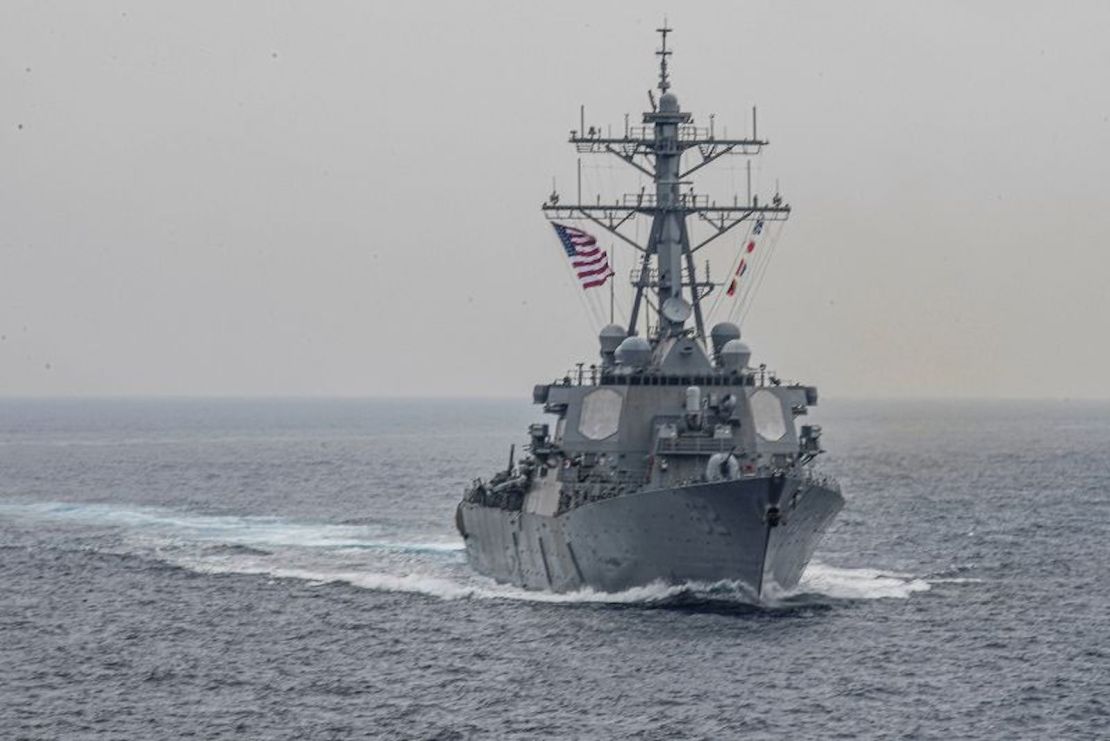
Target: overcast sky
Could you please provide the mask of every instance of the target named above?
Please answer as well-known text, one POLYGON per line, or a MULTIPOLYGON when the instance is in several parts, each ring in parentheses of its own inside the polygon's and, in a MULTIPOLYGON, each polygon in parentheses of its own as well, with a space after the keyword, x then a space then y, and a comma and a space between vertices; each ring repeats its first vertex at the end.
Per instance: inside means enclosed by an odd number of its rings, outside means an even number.
MULTIPOLYGON (((556 182, 565 199, 573 195, 576 154, 565 141, 583 103, 590 123, 622 129, 625 112, 637 122, 656 77, 656 27, 666 12, 673 27, 673 89, 699 122, 747 134, 752 104, 759 104, 759 132, 773 143, 757 164, 759 190, 768 194, 777 178, 794 211, 743 328, 758 361, 820 386, 826 396, 1110 397, 1110 3, 938 2, 338 2, 2 2, 0 8, 0 395, 313 395, 518 396, 596 353, 595 328, 539 206, 556 182)), ((610 198, 638 186, 614 161, 585 161, 586 191, 610 198)), ((733 158, 706 182, 743 188, 743 163, 733 158)), ((726 262, 739 246, 734 239, 718 253, 726 262)), ((632 257, 615 247, 622 274, 632 257)))

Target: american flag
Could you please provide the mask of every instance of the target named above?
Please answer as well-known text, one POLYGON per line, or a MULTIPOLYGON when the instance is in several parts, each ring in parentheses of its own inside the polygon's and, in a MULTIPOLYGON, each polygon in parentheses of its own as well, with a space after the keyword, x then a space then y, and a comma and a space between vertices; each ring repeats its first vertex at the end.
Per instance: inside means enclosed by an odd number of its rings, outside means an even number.
POLYGON ((615 275, 608 262, 607 253, 598 246, 594 237, 579 229, 552 222, 554 228, 575 271, 583 289, 604 285, 609 277, 615 275))

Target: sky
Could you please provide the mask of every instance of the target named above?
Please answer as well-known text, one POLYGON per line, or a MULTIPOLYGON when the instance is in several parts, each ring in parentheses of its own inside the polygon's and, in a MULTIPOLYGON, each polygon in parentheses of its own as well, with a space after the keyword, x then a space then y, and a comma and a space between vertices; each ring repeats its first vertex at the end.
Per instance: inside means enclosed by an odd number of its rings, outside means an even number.
MULTIPOLYGON (((525 396, 579 361, 595 362, 600 317, 590 315, 540 205, 554 187, 573 201, 577 155, 566 140, 585 104, 588 123, 621 131, 626 112, 638 123, 657 73, 655 28, 668 16, 673 90, 698 123, 737 135, 750 133, 751 106, 759 107, 759 134, 772 142, 754 164, 757 192, 768 198, 776 182, 794 210, 741 327, 755 357, 788 378, 818 385, 826 397, 1110 398, 1110 56, 1110 4, 1103 2, 575 2, 63 2, 4 0, 0 19, 0 396, 525 396)), ((583 159, 584 196, 611 200, 640 187, 617 159, 583 159)), ((725 202, 746 188, 742 158, 724 158, 696 187, 725 202)), ((721 239, 711 255, 726 270, 743 237, 721 239)), ((632 259, 626 248, 605 240, 624 279, 632 259)))

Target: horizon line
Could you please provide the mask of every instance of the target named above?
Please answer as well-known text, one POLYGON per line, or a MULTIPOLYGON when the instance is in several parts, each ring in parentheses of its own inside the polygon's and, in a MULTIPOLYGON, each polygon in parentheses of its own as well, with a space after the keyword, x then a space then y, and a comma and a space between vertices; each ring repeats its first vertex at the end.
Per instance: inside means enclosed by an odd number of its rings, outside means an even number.
MULTIPOLYGON (((532 405, 525 395, 499 395, 477 394, 468 395, 370 394, 115 394, 0 394, 0 402, 37 401, 518 401, 532 405)), ((1110 402, 1110 397, 1066 396, 1028 396, 908 395, 904 396, 884 395, 866 396, 850 395, 822 396, 819 401, 859 403, 878 402, 1110 402)))

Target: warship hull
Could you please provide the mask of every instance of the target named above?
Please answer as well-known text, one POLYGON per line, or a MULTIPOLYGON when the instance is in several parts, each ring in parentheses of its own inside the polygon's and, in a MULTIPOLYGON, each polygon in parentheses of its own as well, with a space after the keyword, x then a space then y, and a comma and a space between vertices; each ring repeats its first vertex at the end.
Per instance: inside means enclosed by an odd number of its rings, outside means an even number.
POLYGON ((668 584, 736 582, 760 600, 776 587, 786 589, 795 586, 826 528, 844 504, 836 485, 788 477, 756 477, 642 491, 593 502, 555 516, 500 509, 464 501, 458 508, 458 523, 465 540, 468 560, 477 571, 502 582, 530 589, 564 592, 587 588, 611 593, 659 582, 668 584))

